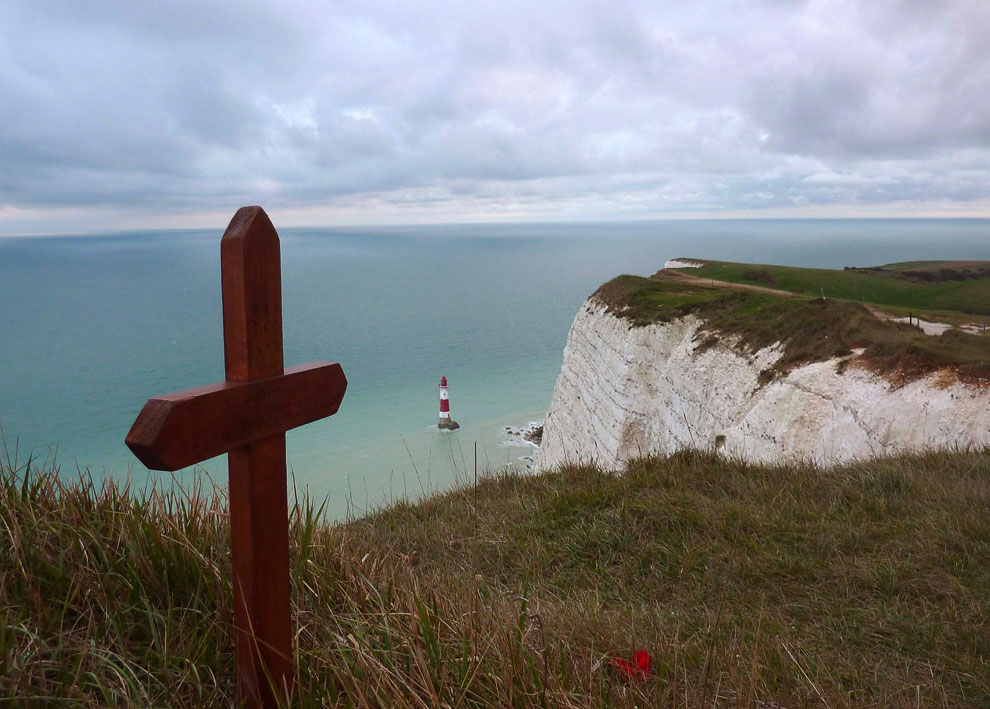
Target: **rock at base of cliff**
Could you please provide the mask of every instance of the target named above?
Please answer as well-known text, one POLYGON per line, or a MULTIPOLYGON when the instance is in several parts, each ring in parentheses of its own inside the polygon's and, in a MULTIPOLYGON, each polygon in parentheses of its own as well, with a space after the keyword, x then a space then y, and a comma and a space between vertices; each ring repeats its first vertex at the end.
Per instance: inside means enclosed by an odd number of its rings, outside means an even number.
POLYGON ((538 446, 542 443, 544 427, 542 424, 531 428, 523 432, 523 438, 538 446))

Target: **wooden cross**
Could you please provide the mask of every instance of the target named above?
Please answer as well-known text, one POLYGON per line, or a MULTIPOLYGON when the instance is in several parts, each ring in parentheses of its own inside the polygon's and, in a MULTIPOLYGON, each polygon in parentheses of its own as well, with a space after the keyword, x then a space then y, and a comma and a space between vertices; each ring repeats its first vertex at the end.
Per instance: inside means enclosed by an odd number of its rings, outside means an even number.
POLYGON ((243 207, 236 212, 221 240, 221 276, 226 380, 221 383, 148 399, 126 438, 126 444, 146 467, 169 472, 226 452, 228 456, 232 568, 239 693, 247 706, 275 706, 291 694, 292 662, 289 595, 288 526, 285 431, 337 412, 348 383, 338 363, 320 362, 283 369, 282 321, 279 236, 261 207, 243 207))

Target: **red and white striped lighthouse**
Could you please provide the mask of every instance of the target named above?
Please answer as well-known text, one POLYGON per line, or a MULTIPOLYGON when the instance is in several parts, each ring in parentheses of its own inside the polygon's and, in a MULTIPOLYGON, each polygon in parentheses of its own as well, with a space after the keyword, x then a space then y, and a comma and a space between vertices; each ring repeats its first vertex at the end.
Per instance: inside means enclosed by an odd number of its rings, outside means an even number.
POLYGON ((439 388, 440 406, 439 412, 438 427, 439 429, 455 430, 459 428, 459 424, 450 417, 449 404, 449 397, 447 379, 442 375, 439 388))

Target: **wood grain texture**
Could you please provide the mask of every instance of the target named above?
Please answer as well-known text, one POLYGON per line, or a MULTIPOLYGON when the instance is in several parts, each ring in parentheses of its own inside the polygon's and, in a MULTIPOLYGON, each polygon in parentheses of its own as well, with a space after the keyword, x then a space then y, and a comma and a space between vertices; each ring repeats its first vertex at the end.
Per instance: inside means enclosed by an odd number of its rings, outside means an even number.
POLYGON ((234 449, 228 455, 230 502, 232 573, 239 694, 246 706, 285 706, 292 690, 292 651, 290 613, 290 584, 288 568, 288 531, 285 435, 281 434, 234 449))
POLYGON ((313 363, 290 368, 283 375, 245 382, 224 382, 149 399, 135 421, 125 440, 126 444, 148 469, 173 471, 221 454, 253 441, 272 436, 337 413, 348 383, 338 363, 313 363))
MULTIPOLYGON (((278 706, 278 695, 290 693, 292 657, 289 591, 285 446, 283 434, 235 448, 228 453, 233 588, 240 697, 247 706, 278 706)), ((221 241, 221 270, 226 382, 239 382, 276 377, 283 374, 280 249, 278 236, 266 213, 259 207, 243 207, 234 215, 221 241)))
POLYGON ((277 232, 263 209, 257 206, 240 208, 232 219, 221 240, 221 270, 226 380, 242 381, 273 376, 283 371, 283 351, 280 248, 277 232))

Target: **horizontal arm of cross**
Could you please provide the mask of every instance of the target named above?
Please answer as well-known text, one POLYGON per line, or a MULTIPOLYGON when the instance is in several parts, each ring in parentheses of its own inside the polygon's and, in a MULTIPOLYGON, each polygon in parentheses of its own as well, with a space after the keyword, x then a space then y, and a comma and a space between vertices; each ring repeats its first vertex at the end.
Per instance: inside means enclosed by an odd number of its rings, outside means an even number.
POLYGON ((317 362, 285 369, 284 374, 247 382, 226 382, 156 397, 147 401, 127 436, 125 443, 148 469, 171 471, 186 467, 247 444, 334 414, 339 408, 348 383, 338 363, 317 362))

